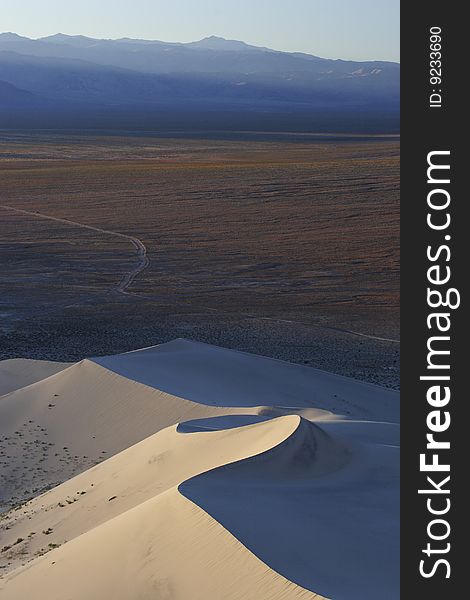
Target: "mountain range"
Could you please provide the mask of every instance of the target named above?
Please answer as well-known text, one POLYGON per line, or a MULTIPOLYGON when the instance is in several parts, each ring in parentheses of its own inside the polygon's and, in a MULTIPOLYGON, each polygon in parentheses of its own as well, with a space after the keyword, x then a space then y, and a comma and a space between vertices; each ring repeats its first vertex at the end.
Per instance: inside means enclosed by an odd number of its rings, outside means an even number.
POLYGON ((282 52, 212 36, 196 42, 178 43, 132 39, 105 40, 59 34, 34 40, 12 33, 2 33, 0 37, 0 127, 82 127, 120 129, 184 128, 233 129, 268 129, 285 131, 362 130, 394 131, 398 126, 400 66, 396 63, 379 61, 358 62, 326 59, 307 54, 282 52))

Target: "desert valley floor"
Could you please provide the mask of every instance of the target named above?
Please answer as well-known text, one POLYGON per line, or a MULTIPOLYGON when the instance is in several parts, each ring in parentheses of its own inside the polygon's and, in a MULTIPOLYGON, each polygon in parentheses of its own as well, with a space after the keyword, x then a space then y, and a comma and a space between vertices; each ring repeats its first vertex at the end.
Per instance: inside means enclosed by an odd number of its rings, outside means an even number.
POLYGON ((300 136, 294 139, 167 139, 148 136, 116 136, 2 133, 0 157, 0 247, 2 266, 0 277, 0 358, 25 358, 75 361, 91 356, 120 353, 182 337, 308 365, 397 389, 399 374, 399 256, 398 235, 399 145, 396 138, 343 138, 339 136, 318 140, 300 136))

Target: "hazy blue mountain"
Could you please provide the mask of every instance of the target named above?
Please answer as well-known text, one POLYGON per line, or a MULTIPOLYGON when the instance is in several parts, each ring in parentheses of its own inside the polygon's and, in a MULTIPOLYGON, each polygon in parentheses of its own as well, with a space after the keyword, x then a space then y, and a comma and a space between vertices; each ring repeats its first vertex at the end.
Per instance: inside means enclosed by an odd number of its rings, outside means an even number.
MULTIPOLYGON (((220 113, 221 126, 228 127, 222 114, 228 111, 241 128, 248 113, 257 114, 260 125, 266 119, 282 128, 310 126, 312 115, 329 114, 334 124, 333 114, 339 116, 338 122, 349 124, 348 129, 362 129, 368 118, 377 123, 383 122, 386 130, 397 130, 399 102, 399 64, 383 62, 357 62, 325 59, 300 53, 279 52, 213 36, 200 41, 185 44, 131 39, 99 40, 83 36, 54 35, 36 41, 12 33, 0 34, 0 80, 19 90, 31 94, 29 107, 37 106, 38 110, 46 111, 48 103, 64 114, 82 112, 90 115, 95 110, 111 107, 129 115, 148 115, 158 112, 159 124, 166 113, 182 115, 211 113, 209 120, 214 121, 214 113, 220 113)), ((0 115, 0 125, 5 126, 5 115, 0 115)), ((18 107, 25 105, 18 94, 18 107)))
POLYGON ((177 99, 206 99, 212 102, 232 100, 262 104, 268 102, 279 102, 293 105, 300 104, 356 107, 373 105, 378 102, 391 106, 396 98, 377 81, 372 79, 365 85, 356 78, 345 78, 339 86, 336 80, 328 77, 313 81, 304 73, 293 73, 289 78, 267 74, 181 73, 153 75, 115 67, 104 66, 81 60, 30 56, 13 52, 0 51, 0 79, 18 87, 52 98, 74 99, 86 102, 99 100, 105 104, 120 104, 130 101, 153 103, 171 102, 177 99))
POLYGON ((266 48, 253 46, 241 41, 234 40, 230 40, 217 36, 213 35, 198 41, 187 43, 186 42, 185 47, 205 50, 224 51, 249 52, 263 51, 275 52, 266 48))
POLYGON ((197 42, 185 43, 172 43, 124 38, 116 40, 96 39, 83 36, 71 36, 59 34, 36 40, 9 34, 0 34, 0 50, 8 50, 33 56, 72 58, 84 60, 99 64, 130 68, 151 73, 196 72, 284 73, 289 71, 309 73, 321 77, 374 77, 385 78, 391 74, 395 75, 399 74, 399 65, 395 63, 376 61, 359 62, 324 59, 309 54, 280 52, 214 36, 209 37, 197 42))

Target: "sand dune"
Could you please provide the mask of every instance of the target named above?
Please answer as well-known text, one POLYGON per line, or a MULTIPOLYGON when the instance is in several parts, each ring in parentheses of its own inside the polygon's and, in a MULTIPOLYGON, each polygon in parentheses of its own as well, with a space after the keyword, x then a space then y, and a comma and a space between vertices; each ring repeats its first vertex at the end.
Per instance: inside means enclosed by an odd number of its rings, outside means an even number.
POLYGON ((166 429, 29 503, 26 507, 12 513, 7 521, 12 548, 4 552, 13 563, 45 553, 25 567, 16 570, 0 582, 0 590, 4 598, 21 598, 32 588, 36 598, 62 598, 66 588, 69 599, 110 597, 118 599, 150 597, 153 592, 157 598, 260 598, 287 599, 320 597, 291 583, 264 564, 207 514, 179 493, 175 485, 187 476, 264 452, 295 434, 300 422, 298 416, 287 416, 243 427, 208 433, 181 434, 173 427, 166 429), (22 542, 13 544, 21 536, 22 542))
POLYGON ((96 598, 130 599, 145 598, 187 600, 332 598, 342 600, 386 600, 398 597, 398 394, 387 390, 315 370, 183 340, 113 357, 85 360, 0 398, 2 496, 5 504, 14 504, 28 495, 35 497, 1 516, 0 589, 2 599, 20 599, 32 593, 40 600, 96 598))
POLYGON ((0 477, 0 501, 16 503, 65 480, 132 445, 157 431, 183 420, 220 414, 222 409, 201 405, 177 398, 122 377, 88 360, 84 360, 48 378, 4 396, 0 400, 0 477))
POLYGON ((8 527, 3 536, 6 545, 12 545, 12 551, 0 554, 0 564, 6 572, 34 557, 35 553, 48 548, 50 543, 60 545, 112 518, 204 471, 266 451, 287 438, 296 429, 299 419, 296 415, 280 418, 229 430, 196 433, 188 435, 177 432, 176 426, 171 426, 28 502, 17 510, 11 511, 3 521, 3 527, 8 527), (13 548, 13 543, 20 537, 26 541, 22 544, 13 548), (40 533, 47 530, 47 537, 40 533), (33 530, 34 535, 27 538, 33 530))
MULTIPOLYGON (((197 418, 240 413, 240 409, 223 406, 210 406, 176 397, 121 376, 89 360, 84 360, 36 383, 10 393, 0 398, 0 507, 14 505, 68 479, 169 425, 197 418)), ((246 407, 242 413, 276 416, 290 411, 267 407, 246 407)), ((328 416, 327 412, 315 409, 299 409, 300 413, 317 418, 328 416)))
POLYGON ((383 443, 383 438, 398 445, 398 429, 395 425, 374 424, 375 443, 358 443, 353 429, 364 427, 362 423, 343 422, 331 424, 326 422, 316 425, 303 419, 298 429, 282 443, 270 451, 239 462, 229 464, 197 476, 179 486, 180 492, 219 522, 258 557, 281 575, 305 588, 335 599, 350 600, 374 599, 391 600, 399 597, 399 521, 398 446, 383 443))

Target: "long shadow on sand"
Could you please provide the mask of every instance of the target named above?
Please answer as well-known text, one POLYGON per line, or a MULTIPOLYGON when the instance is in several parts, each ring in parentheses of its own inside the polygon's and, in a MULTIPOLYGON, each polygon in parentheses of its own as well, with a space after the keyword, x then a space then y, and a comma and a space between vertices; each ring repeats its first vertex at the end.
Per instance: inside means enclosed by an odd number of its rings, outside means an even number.
MULTIPOLYGON (((336 600, 391 600, 399 597, 399 502, 398 441, 399 427, 393 424, 370 422, 342 421, 317 424, 301 419, 298 429, 287 440, 274 448, 257 456, 208 471, 181 484, 179 491, 218 521, 261 560, 283 576, 305 588, 336 600)), ((216 420, 206 419, 180 426, 180 431, 186 432, 225 428, 242 424, 238 415, 231 425, 231 416, 216 420)), ((251 417, 241 417, 245 425, 251 417)))

